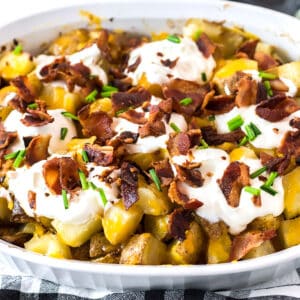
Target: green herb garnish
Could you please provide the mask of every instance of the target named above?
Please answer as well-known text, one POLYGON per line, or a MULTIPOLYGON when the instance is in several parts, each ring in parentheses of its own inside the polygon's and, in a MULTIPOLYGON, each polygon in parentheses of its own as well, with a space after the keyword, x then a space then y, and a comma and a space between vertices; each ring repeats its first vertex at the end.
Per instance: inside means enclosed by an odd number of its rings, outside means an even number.
POLYGON ((207 81, 207 76, 205 72, 202 72, 201 75, 202 81, 205 82, 207 81))
POLYGON ((249 141, 253 141, 256 137, 255 133, 251 127, 250 125, 246 125, 245 128, 245 132, 246 130, 247 137, 249 141))
POLYGON ((13 51, 14 56, 15 55, 19 55, 23 52, 23 48, 21 44, 17 44, 19 45, 16 45, 13 51))
POLYGON ((25 150, 20 150, 18 153, 14 162, 13 165, 14 168, 18 168, 21 164, 26 154, 26 150, 24 149, 25 150))
POLYGON ((63 140, 64 140, 67 134, 68 130, 68 128, 64 127, 63 126, 60 130, 60 139, 63 140))
POLYGON ((209 116, 208 117, 209 122, 210 121, 214 121, 215 119, 215 115, 211 115, 209 116))
POLYGON ((168 41, 175 43, 180 43, 181 41, 181 39, 176 35, 169 35, 167 38, 168 41))
POLYGON ((273 196, 277 194, 277 191, 276 191, 272 188, 268 186, 262 185, 260 188, 264 191, 272 195, 273 196))
POLYGON ((181 132, 180 128, 174 123, 173 122, 169 124, 172 129, 177 133, 181 132))
POLYGON ((193 102, 192 98, 188 97, 186 98, 185 98, 181 100, 180 101, 179 103, 184 106, 186 106, 192 103, 193 102))
POLYGON ((155 184, 157 189, 160 191, 161 191, 161 183, 159 178, 156 173, 155 169, 151 169, 150 168, 149 173, 152 179, 155 184))
POLYGON ((271 86, 270 81, 266 80, 265 82, 264 80, 264 85, 266 89, 267 95, 271 97, 273 96, 273 92, 271 86))
POLYGON ((246 186, 244 189, 245 191, 255 196, 259 196, 260 194, 260 190, 256 188, 250 186, 246 186))
POLYGON ((264 186, 271 187, 273 184, 275 179, 278 175, 278 173, 276 172, 271 172, 268 178, 267 179, 267 180, 264 184, 264 186))
POLYGON ((79 170, 78 171, 78 172, 81 184, 83 190, 87 190, 89 186, 85 175, 83 171, 79 170))
POLYGON ((242 140, 239 142, 239 146, 244 146, 248 141, 248 137, 246 136, 244 136, 242 140))
POLYGON ((62 196, 63 200, 64 208, 67 209, 69 208, 69 203, 66 190, 62 189, 62 196))
POLYGON ((99 193, 102 200, 104 207, 106 205, 108 201, 107 200, 104 190, 102 188, 98 188, 99 193))
POLYGON ((200 149, 207 149, 209 146, 203 138, 200 140, 200 144, 202 144, 196 148, 200 149))
POLYGON ((78 117, 73 114, 69 112, 61 112, 62 115, 73 120, 79 121, 78 120, 80 119, 78 117))
POLYGON ((98 94, 98 90, 96 89, 95 88, 92 92, 85 97, 85 101, 88 103, 91 103, 95 101, 98 94))
POLYGON ((5 155, 4 158, 5 160, 14 159, 17 157, 20 151, 15 151, 17 152, 10 153, 5 155))
POLYGON ((274 74, 266 72, 260 71, 259 74, 260 77, 264 79, 268 79, 272 80, 277 78, 278 77, 274 74))
POLYGON ((265 166, 261 168, 250 174, 250 178, 253 179, 259 176, 267 170, 267 167, 265 166))
POLYGON ((242 117, 239 115, 237 115, 237 116, 228 121, 227 124, 230 131, 233 131, 239 128, 243 125, 244 121, 242 117))
POLYGON ((82 160, 86 163, 90 162, 89 161, 89 159, 86 151, 84 150, 82 150, 81 157, 82 155, 82 160))
POLYGON ((38 104, 36 103, 32 103, 26 106, 30 109, 33 109, 34 110, 38 108, 38 104))

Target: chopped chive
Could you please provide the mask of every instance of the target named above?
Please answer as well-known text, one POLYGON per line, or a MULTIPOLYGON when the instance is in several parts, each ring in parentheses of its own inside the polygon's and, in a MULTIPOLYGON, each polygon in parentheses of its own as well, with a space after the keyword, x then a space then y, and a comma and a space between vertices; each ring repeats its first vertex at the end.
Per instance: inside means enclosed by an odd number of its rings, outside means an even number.
POLYGON ((78 171, 78 172, 81 184, 83 190, 87 190, 89 186, 85 175, 83 171, 79 170, 78 171))
POLYGON ((63 126, 60 130, 60 139, 63 140, 64 140, 67 134, 68 130, 68 128, 64 127, 63 126))
POLYGON ((273 196, 277 194, 277 191, 276 191, 272 188, 268 186, 262 185, 260 188, 264 191, 272 195, 273 196))
POLYGON ((257 136, 261 134, 261 131, 259 129, 254 123, 250 122, 250 124, 249 124, 251 128, 255 134, 257 136))
POLYGON ((184 106, 186 106, 192 103, 193 102, 192 98, 188 97, 186 98, 185 98, 181 100, 180 101, 179 103, 184 106))
POLYGON ((215 115, 210 115, 208 118, 209 121, 214 121, 215 119, 215 115))
POLYGON ((105 92, 101 92, 101 97, 104 98, 109 97, 107 98, 111 97, 112 93, 116 92, 114 91, 109 91, 105 92))
POLYGON ((85 97, 85 100, 87 103, 91 103, 95 101, 98 93, 98 90, 96 89, 95 88, 92 92, 85 97))
POLYGON ((155 169, 151 169, 150 168, 149 173, 152 179, 155 184, 157 189, 160 191, 161 191, 161 183, 159 178, 156 173, 155 169))
POLYGON ((260 190, 256 188, 250 186, 246 186, 244 189, 245 191, 253 195, 258 196, 260 195, 260 190))
POLYGON ((24 150, 20 150, 18 153, 14 162, 13 165, 14 168, 18 168, 21 164, 24 158, 26 153, 25 148, 24 150))
POLYGON ((66 117, 71 119, 79 121, 77 120, 79 120, 78 117, 73 114, 69 112, 61 112, 62 115, 66 117))
POLYGON ((204 139, 201 139, 200 142, 201 146, 196 147, 199 149, 207 149, 209 146, 204 139))
POLYGON ((174 123, 173 122, 169 124, 172 129, 177 133, 181 132, 180 128, 174 123))
POLYGON ((36 103, 32 103, 26 106, 30 109, 33 109, 34 110, 38 108, 38 104, 36 103))
POLYGON ((175 43, 177 43, 177 44, 181 42, 181 39, 176 35, 169 35, 167 38, 168 41, 175 43))
POLYGON ((248 141, 248 137, 246 136, 244 136, 242 140, 239 142, 239 146, 244 146, 248 141))
POLYGON ((230 131, 233 131, 239 128, 243 125, 244 121, 242 117, 239 115, 237 115, 237 116, 228 121, 227 124, 230 131))
POLYGON ((250 125, 246 125, 245 128, 245 132, 246 130, 247 137, 249 141, 253 141, 256 137, 255 133, 251 127, 250 125))
POLYGON ((259 74, 260 77, 264 79, 272 79, 270 80, 275 79, 278 77, 276 75, 271 73, 260 71, 259 74))
POLYGON ((20 151, 15 151, 17 152, 10 153, 5 155, 4 158, 5 160, 14 159, 18 156, 19 152, 20 151))
POLYGON ((22 45, 20 44, 16 45, 16 46, 13 51, 13 54, 16 55, 20 55, 22 53, 23 49, 22 45))
POLYGON ((271 172, 268 178, 264 184, 265 186, 270 187, 273 185, 275 179, 278 175, 278 173, 276 172, 271 172))
POLYGON ((67 209, 69 208, 69 203, 66 190, 62 189, 62 196, 63 200, 64 208, 67 209))
POLYGON ((121 109, 116 112, 115 115, 118 116, 123 113, 129 110, 131 108, 123 108, 125 109, 121 109))
POLYGON ((99 193, 104 206, 107 204, 107 200, 104 190, 101 188, 97 189, 99 190, 99 193))
POLYGON ((89 159, 86 151, 84 150, 82 150, 81 157, 82 155, 82 160, 86 163, 90 162, 89 161, 89 159))
POLYGON ((118 88, 113 86, 108 85, 104 85, 102 88, 102 92, 117 91, 118 91, 118 88))
POLYGON ((89 188, 94 189, 92 190, 97 190, 98 189, 96 185, 92 182, 88 182, 89 188))
POLYGON ((194 34, 194 39, 197 41, 201 36, 203 32, 201 29, 198 29, 194 34))
POLYGON ((267 170, 267 167, 265 166, 261 168, 250 174, 250 178, 253 179, 259 176, 267 170))
POLYGON ((205 72, 202 72, 201 75, 202 81, 205 82, 207 81, 207 76, 205 72))
POLYGON ((271 86, 270 81, 266 80, 265 82, 264 80, 264 85, 266 89, 267 95, 271 97, 272 95, 273 97, 273 92, 271 86))

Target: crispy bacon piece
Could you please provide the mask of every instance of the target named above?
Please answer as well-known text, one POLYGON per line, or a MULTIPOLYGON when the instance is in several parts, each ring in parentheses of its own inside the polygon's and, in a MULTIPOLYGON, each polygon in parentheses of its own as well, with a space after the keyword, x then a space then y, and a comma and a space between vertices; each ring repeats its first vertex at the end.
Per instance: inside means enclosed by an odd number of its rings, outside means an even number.
POLYGON ((126 92, 117 92, 112 94, 112 103, 114 111, 116 112, 123 109, 135 108, 141 106, 144 102, 149 101, 150 101, 151 97, 151 95, 148 91, 141 87, 137 87, 139 88, 133 88, 126 92))
POLYGON ((297 129, 300 130, 300 118, 298 117, 296 117, 291 120, 290 121, 289 125, 292 127, 297 129))
POLYGON ((138 124, 144 124, 148 121, 147 120, 145 117, 145 113, 143 112, 138 112, 134 110, 130 109, 118 115, 118 117, 124 118, 125 119, 131 122, 138 124))
POLYGON ((210 85, 206 84, 202 86, 194 82, 184 80, 180 79, 175 79, 170 82, 162 87, 162 91, 165 98, 167 99, 171 98, 173 101, 173 110, 178 113, 184 114, 190 116, 194 114, 198 110, 200 110, 202 104, 205 96, 211 89, 210 85), (192 98, 192 103, 186 106, 180 104, 180 101, 185 98, 192 98))
POLYGON ((49 143, 51 138, 51 135, 39 135, 37 136, 32 138, 26 150, 26 154, 25 159, 26 163, 30 166, 42 160, 46 160, 49 155, 48 150, 49 143))
POLYGON ((261 196, 259 195, 255 196, 255 194, 252 198, 252 201, 255 206, 260 207, 262 204, 261 200, 261 196))
POLYGON ((238 235, 234 237, 230 254, 229 262, 230 261, 238 260, 242 258, 251 250, 259 246, 265 241, 269 240, 276 236, 276 231, 274 230, 268 230, 264 231, 252 230, 254 231, 249 231, 238 235))
POLYGON ((106 113, 102 111, 90 112, 90 105, 86 105, 78 112, 78 116, 80 123, 83 128, 82 131, 85 136, 96 136, 99 142, 103 144, 105 143, 105 141, 113 137, 114 133, 111 126, 113 121, 111 117, 106 113))
POLYGON ((167 98, 169 99, 163 100, 158 104, 158 106, 160 110, 161 111, 167 114, 170 114, 172 111, 173 104, 173 100, 171 98, 167 98))
POLYGON ((295 157, 299 157, 300 155, 300 130, 296 130, 298 131, 288 131, 285 135, 278 150, 281 153, 288 157, 294 156, 295 157))
POLYGON ((216 115, 226 113, 233 109, 235 105, 235 99, 233 95, 219 95, 215 96, 214 93, 216 92, 212 91, 205 95, 204 101, 202 105, 202 109, 204 110, 206 115, 212 115, 210 114, 216 115))
POLYGON ((171 134, 169 139, 167 143, 167 147, 169 152, 171 156, 182 155, 186 155, 191 146, 190 138, 189 137, 187 133, 183 133, 181 132, 179 133, 175 133, 171 134))
POLYGON ((30 190, 29 192, 28 190, 28 202, 31 209, 35 209, 36 207, 36 193, 30 190))
POLYGON ((28 104, 34 101, 35 99, 35 94, 33 89, 30 84, 27 76, 19 76, 11 80, 11 84, 15 87, 16 87, 18 91, 18 95, 22 98, 22 100, 28 104))
POLYGON ((262 103, 261 102, 268 99, 267 91, 265 86, 263 82, 259 82, 257 83, 257 87, 256 104, 262 103))
POLYGON ((256 104, 257 92, 258 87, 257 86, 257 82, 254 80, 249 76, 245 76, 240 79, 237 84, 237 94, 235 100, 235 102, 238 107, 242 107, 249 106, 253 104, 256 104))
POLYGON ((23 209, 17 199, 14 199, 13 205, 13 209, 10 217, 10 221, 13 223, 18 223, 23 224, 35 221, 33 218, 28 216, 23 209))
POLYGON ((54 121, 53 117, 47 113, 46 107, 46 103, 45 102, 40 100, 36 100, 38 107, 37 109, 31 109, 27 107, 26 110, 27 114, 25 114, 25 116, 21 121, 24 125, 30 127, 28 126, 38 127, 43 126, 54 121))
POLYGON ((83 149, 86 151, 89 161, 101 166, 106 166, 110 165, 113 161, 114 157, 113 147, 109 146, 105 146, 101 147, 100 145, 96 144, 85 144, 83 149))
POLYGON ((178 208, 173 211, 169 216, 168 225, 168 231, 171 237, 172 237, 181 241, 185 239, 186 233, 185 235, 186 230, 188 230, 190 226, 190 224, 193 218, 191 212, 191 210, 186 210, 182 208, 178 208))
POLYGON ((207 58, 209 57, 215 52, 216 46, 208 37, 205 33, 202 33, 198 40, 196 42, 197 45, 199 50, 203 53, 204 57, 207 58))
POLYGON ((278 66, 279 64, 273 57, 269 55, 262 52, 255 52, 254 58, 258 63, 258 68, 261 70, 265 70, 278 66))
POLYGON ((128 66, 127 68, 127 72, 134 72, 137 68, 141 62, 141 57, 139 56, 134 63, 128 66))
POLYGON ((193 187, 200 187, 202 186, 204 181, 200 171, 199 170, 195 168, 195 169, 186 168, 178 165, 175 165, 175 166, 177 173, 177 177, 179 181, 184 182, 193 187))
POLYGON ((4 128, 2 121, 0 124, 0 150, 2 150, 6 148, 12 143, 14 142, 14 140, 18 137, 17 132, 6 132, 4 128))
POLYGON ((43 166, 43 175, 46 183, 49 189, 54 193, 58 195, 61 194, 62 190, 63 189, 67 191, 72 191, 78 187, 80 187, 80 181, 78 171, 79 167, 78 163, 71 158, 67 157, 62 157, 60 158, 56 157, 47 161, 43 166))
POLYGON ((183 193, 179 190, 178 185, 178 180, 174 180, 171 184, 168 191, 168 195, 172 202, 180 205, 185 209, 196 209, 202 206, 203 204, 202 202, 197 199, 190 199, 183 193))
POLYGON ((123 200, 124 205, 126 209, 129 209, 134 203, 138 201, 138 169, 131 163, 127 162, 123 162, 121 166, 121 193, 123 200))
POLYGON ((236 161, 231 163, 226 169, 220 181, 219 179, 219 185, 227 201, 230 206, 235 207, 239 206, 240 197, 241 189, 245 186, 250 185, 249 171, 249 167, 243 163, 236 161))
POLYGON ((201 128, 202 135, 204 140, 205 140, 208 145, 212 145, 216 146, 221 144, 225 142, 234 143, 236 143, 240 141, 245 135, 243 131, 239 129, 236 130, 228 133, 222 134, 217 133, 217 131, 214 127, 210 126, 206 126, 201 128))
POLYGON ((245 42, 237 49, 236 54, 237 57, 245 57, 251 59, 255 58, 254 57, 255 52, 257 45, 259 41, 260 40, 249 40, 245 42))
POLYGON ((283 119, 291 114, 296 111, 300 109, 300 107, 297 103, 294 98, 287 97, 283 94, 279 94, 274 96, 267 100, 261 102, 256 108, 256 114, 260 117, 270 122, 277 122, 283 119))
POLYGON ((139 134, 137 133, 131 132, 129 131, 125 131, 121 133, 117 138, 119 138, 123 143, 127 144, 131 144, 136 143, 139 136, 139 134))
POLYGON ((160 180, 161 184, 162 187, 167 186, 169 186, 172 181, 174 178, 174 174, 171 166, 168 160, 166 159, 164 160, 163 160, 155 162, 152 164, 156 172, 156 173, 160 180))
POLYGON ((262 164, 267 167, 268 172, 276 171, 280 175, 282 176, 285 172, 285 171, 288 167, 290 163, 290 158, 286 156, 282 157, 274 157, 264 152, 260 152, 260 159, 262 164))
POLYGON ((171 69, 175 67, 179 58, 178 56, 177 58, 172 61, 173 60, 167 59, 165 60, 161 59, 161 61, 162 65, 163 65, 170 68, 171 69))

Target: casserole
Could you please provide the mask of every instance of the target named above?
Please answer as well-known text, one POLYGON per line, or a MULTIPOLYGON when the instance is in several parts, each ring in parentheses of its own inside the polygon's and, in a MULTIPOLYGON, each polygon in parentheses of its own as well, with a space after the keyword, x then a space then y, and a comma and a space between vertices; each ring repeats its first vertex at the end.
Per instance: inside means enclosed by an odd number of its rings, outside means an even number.
MULTIPOLYGON (((178 276, 173 277, 168 275, 168 268, 172 274, 177 272, 169 267, 160 267, 160 269, 153 267, 146 267, 136 268, 140 271, 135 271, 135 268, 125 267, 117 269, 118 266, 101 266, 101 270, 107 269, 107 273, 105 276, 100 274, 97 277, 96 270, 93 265, 89 265, 88 269, 96 272, 93 277, 85 276, 91 280, 91 285, 85 285, 87 284, 82 282, 78 284, 88 287, 95 287, 95 285, 101 284, 102 285, 107 282, 107 287, 112 288, 129 288, 134 287, 147 288, 147 284, 149 284, 148 288, 149 287, 165 287, 165 283, 162 283, 161 278, 155 274, 156 272, 161 274, 161 276, 171 278, 171 285, 180 287, 182 284, 186 284, 186 288, 194 285, 198 280, 197 276, 202 273, 203 275, 207 274, 213 276, 213 272, 216 272, 215 276, 218 274, 218 270, 213 268, 208 267, 218 267, 216 266, 181 267, 178 276), (150 279, 142 276, 138 279, 142 282, 136 286, 136 279, 133 277, 127 274, 126 269, 128 272, 132 272, 136 275, 138 273, 142 275, 143 272, 151 272, 150 279), (121 280, 119 286, 108 274, 110 273, 115 275, 119 272, 113 270, 119 270, 120 272, 121 280), (186 277, 181 275, 186 271, 188 275, 189 271, 193 274, 186 277), (124 283, 123 279, 124 275, 126 278, 124 283), (101 278, 103 278, 104 282, 101 282, 101 278), (195 271, 199 269, 199 273, 195 271), (131 283, 131 279, 133 283, 131 283)), ((201 3, 197 4, 191 2, 190 7, 199 7, 199 11, 211 12, 214 16, 212 19, 216 20, 216 19, 220 18, 233 21, 232 22, 241 25, 245 25, 246 29, 258 34, 259 35, 268 42, 270 42, 276 45, 281 46, 287 50, 289 50, 288 53, 292 59, 297 60, 297 49, 299 48, 299 44, 295 41, 290 39, 290 36, 286 36, 282 33, 274 33, 270 32, 268 37, 268 34, 260 34, 254 25, 251 29, 250 22, 247 27, 247 24, 236 19, 237 13, 236 15, 234 11, 236 6, 239 11, 238 15, 240 16, 248 11, 253 9, 246 6, 241 5, 241 6, 233 4, 227 3, 216 3, 208 5, 207 3, 201 3), (219 16, 217 17, 213 14, 219 12, 219 16), (275 34, 277 37, 275 42, 274 36, 275 34)), ((232 273, 236 275, 236 279, 239 278, 236 283, 232 284, 236 280, 231 280, 235 278, 234 275, 227 276, 228 281, 214 279, 212 285, 205 281, 199 280, 200 282, 197 287, 215 288, 232 287, 236 284, 239 285, 244 283, 242 281, 243 275, 245 276, 244 280, 249 281, 253 283, 260 280, 261 275, 258 270, 253 273, 253 280, 251 276, 251 273, 244 271, 243 266, 245 266, 244 262, 236 264, 236 271, 233 270, 235 264, 228 265, 224 264, 223 272, 220 268, 219 274, 223 273, 224 278, 226 276, 226 272, 230 269, 232 269, 232 273), (234 273, 240 271, 243 273, 234 273)), ((123 8, 127 9, 136 5, 138 8, 138 3, 127 3, 125 8, 119 3, 112 3, 107 7, 103 2, 103 8, 101 3, 94 7, 92 6, 86 8, 98 15, 98 9, 102 7, 101 14, 102 16, 106 16, 105 7, 108 13, 110 9, 116 13, 113 17, 118 17, 117 10, 124 12, 123 8)), ((41 31, 28 33, 28 35, 23 35, 25 48, 27 44, 36 48, 37 44, 42 41, 38 39, 38 34, 44 35, 51 36, 50 31, 48 35, 45 30, 44 32, 41 24, 40 26, 41 31)), ((62 264, 66 270, 61 269, 59 272, 58 269, 54 269, 54 274, 62 274, 61 272, 66 271, 64 278, 62 283, 69 284, 77 284, 78 277, 76 277, 76 272, 71 275, 67 272, 68 266, 69 268, 69 263, 73 264, 73 262, 67 262, 62 264), (66 281, 71 280, 68 282, 66 281)), ((149 10, 149 16, 150 20, 148 21, 150 25, 147 25, 147 29, 150 31, 157 29, 161 30, 167 25, 175 25, 169 21, 167 24, 163 24, 164 20, 154 20, 150 19, 156 15, 154 11, 152 16, 149 10)), ((164 5, 170 9, 167 10, 171 17, 176 19, 177 16, 175 10, 173 11, 174 7, 176 7, 176 11, 180 11, 180 3, 174 5, 174 3, 171 4, 166 2, 164 5)), ((133 20, 128 20, 120 18, 120 24, 117 18, 113 23, 114 26, 124 28, 130 24, 130 26, 134 23, 133 20)), ((68 17, 72 15, 72 10, 75 15, 76 8, 75 8, 64 11, 68 11, 68 17)), ((265 264, 270 266, 272 265, 268 260, 272 255, 261 259, 267 259, 265 264)), ((139 30, 141 28, 141 24, 138 19, 135 27, 139 30)), ((13 33, 22 39, 22 35, 20 34, 12 28, 13 33)), ((60 26, 59 21, 60 20, 57 16, 55 19, 55 25, 60 26)), ((287 19, 286 25, 288 22, 297 22, 287 17, 283 17, 287 19)), ((286 257, 281 253, 288 253, 288 249, 284 252, 280 253, 281 257, 286 257)), ((64 9, 57 14, 63 16, 64 9)), ((38 16, 37 19, 32 18, 31 21, 34 23, 36 19, 38 23, 38 16)), ((188 10, 185 12, 187 17, 190 17, 188 10)), ((30 28, 35 28, 34 24, 29 24, 30 28)), ((7 32, 9 28, 4 28, 2 32, 7 32)), ((274 20, 278 15, 279 14, 274 14, 274 20)), ((78 266, 82 266, 85 264, 78 263, 78 266)), ((205 13, 205 18, 209 17, 207 13, 205 13)), ((53 17, 49 13, 49 20, 53 17)), ((46 269, 43 271, 37 273, 43 274, 46 269)), ((266 14, 261 13, 261 18, 266 14)), ((18 259, 15 259, 15 262, 19 263, 18 259)), ((283 267, 287 267, 290 265, 287 264, 283 267)), ((10 253, 15 253, 15 249, 10 253)), ((291 36, 294 36, 292 32, 291 31, 291 36)), ((43 21, 45 21, 45 18, 43 16, 43 21)), ((18 27, 18 23, 14 26, 18 27)), ((73 23, 70 19, 70 24, 73 23)), ((2 37, 6 36, 3 33, 2 37)), ((264 272, 268 271, 265 268, 264 272)), ((295 29, 296 25, 292 27, 295 29)), ((71 266, 77 269, 78 272, 77 267, 71 266)), ((200 14, 199 17, 203 17, 200 14)), ((136 15, 131 17, 137 17, 136 15)), ((180 24, 180 22, 176 23, 176 24, 180 24)), ((27 257, 27 254, 23 256, 27 257)), ((35 254, 29 254, 33 256, 35 254)), ((35 260, 39 262, 39 259, 35 260)), ((260 261, 258 258, 256 261, 260 261)), ((49 276, 48 279, 52 279, 49 276)), ((259 10, 258 11, 258 17, 259 15, 259 10)), ((24 30, 24 25, 22 29, 24 30)), ((262 260, 263 265, 264 260, 262 260)), ((253 260, 253 265, 255 264, 253 260)), ((279 18, 282 20, 282 17, 279 18)))

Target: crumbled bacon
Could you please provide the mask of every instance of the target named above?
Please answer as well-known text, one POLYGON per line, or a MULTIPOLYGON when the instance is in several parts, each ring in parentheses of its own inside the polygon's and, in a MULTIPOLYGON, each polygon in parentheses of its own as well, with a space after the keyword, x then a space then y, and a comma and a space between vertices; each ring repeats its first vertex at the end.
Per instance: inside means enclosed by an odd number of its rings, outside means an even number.
POLYGON ((119 114, 118 117, 124 118, 125 119, 133 123, 138 124, 144 124, 148 121, 147 120, 145 117, 145 113, 143 112, 138 112, 135 110, 131 109, 119 114))
POLYGON ((249 167, 243 163, 236 161, 231 163, 226 169, 220 181, 219 179, 219 185, 227 201, 230 206, 235 207, 239 206, 240 196, 241 191, 243 187, 250 184, 249 171, 249 167))
POLYGON ((238 81, 237 86, 237 94, 235 100, 236 105, 239 107, 249 106, 253 104, 256 104, 257 92, 258 87, 257 86, 257 82, 254 80, 249 76, 244 76, 238 81))
POLYGON ((117 138, 119 138, 123 143, 128 144, 132 144, 137 142, 139 135, 140 134, 128 131, 125 131, 121 133, 117 138))
POLYGON ((102 111, 100 111, 90 112, 90 105, 86 105, 78 112, 78 116, 80 123, 83 128, 82 131, 85 136, 96 136, 99 142, 104 144, 106 140, 111 139, 114 135, 114 133, 111 126, 113 121, 111 117, 106 113, 102 111))
POLYGON ((131 163, 127 162, 123 162, 121 166, 121 193, 123 200, 124 205, 126 209, 129 209, 134 203, 138 201, 138 169, 131 163))
POLYGON ((35 209, 36 207, 36 193, 30 190, 28 192, 28 202, 31 209, 35 209))
POLYGON ((79 167, 78 163, 71 158, 67 157, 62 157, 60 158, 56 157, 47 161, 43 166, 43 175, 46 183, 48 187, 53 193, 60 195, 63 189, 67 191, 73 191, 75 188, 80 187, 80 181, 78 171, 79 167))
POLYGON ((205 33, 202 33, 198 40, 196 42, 197 45, 199 50, 201 51, 205 58, 207 58, 211 56, 215 51, 216 50, 216 46, 208 37, 205 33))
POLYGON ((212 145, 216 146, 221 144, 225 142, 234 143, 236 143, 242 140, 242 139, 245 135, 243 131, 239 129, 236 130, 228 133, 221 134, 217 133, 217 131, 214 127, 210 126, 206 126, 201 128, 202 135, 204 140, 205 140, 208 145, 212 145))
POLYGON ((297 129, 300 130, 300 118, 298 117, 296 117, 291 120, 290 121, 289 125, 292 127, 297 129))
POLYGON ((194 82, 188 81, 181 79, 174 79, 167 84, 162 87, 162 91, 165 98, 167 99, 171 98, 173 101, 173 110, 178 113, 184 114, 190 116, 194 114, 198 110, 200 110, 202 104, 205 96, 211 89, 210 85, 206 84, 202 86, 194 82), (185 98, 192 98, 192 103, 186 106, 180 104, 180 101, 185 98))
POLYGON ((170 114, 172 112, 173 102, 171 98, 167 98, 169 99, 163 100, 158 104, 159 109, 163 112, 167 114, 170 114))
POLYGON ((179 181, 177 180, 176 180, 171 183, 171 184, 168 191, 168 195, 172 202, 180 205, 185 209, 196 209, 202 206, 203 204, 202 202, 197 199, 190 199, 183 193, 179 190, 178 185, 179 181))
POLYGON ((184 182, 193 187, 200 187, 202 186, 204 181, 200 171, 199 170, 195 168, 195 169, 186 168, 178 165, 175 165, 175 166, 177 173, 177 177, 180 182, 184 182))
POLYGON ((190 226, 190 224, 193 218, 191 212, 191 210, 186 210, 182 208, 178 208, 173 211, 169 216, 168 223, 168 231, 171 237, 172 237, 181 241, 185 239, 186 234, 185 234, 187 229, 188 230, 190 226))
POLYGON ((128 66, 127 68, 127 72, 134 72, 137 68, 141 62, 141 57, 139 56, 134 63, 128 66))
POLYGON ((267 100, 261 102, 256 108, 256 114, 260 117, 270 122, 277 122, 283 119, 298 110, 299 110, 300 106, 297 103, 294 98, 287 97, 283 94, 279 94, 272 97, 267 100))
POLYGON ((278 66, 279 64, 273 57, 269 55, 262 52, 255 52, 254 58, 258 63, 258 68, 261 70, 265 70, 278 66))
POLYGON ((264 152, 260 152, 260 158, 262 165, 266 166, 269 173, 270 172, 274 171, 278 172, 278 174, 282 176, 285 172, 285 171, 289 166, 290 162, 290 158, 286 156, 282 157, 274 157, 264 152))
POLYGON ((252 230, 254 231, 249 231, 238 235, 234 237, 231 249, 229 261, 239 260, 245 256, 249 251, 255 248, 260 246, 263 242, 271 239, 276 236, 276 231, 274 230, 268 230, 264 231, 252 230))
POLYGON ((205 95, 204 101, 202 105, 203 110, 204 110, 206 115, 211 115, 211 114, 215 115, 222 114, 226 113, 233 109, 235 105, 234 96, 232 95, 214 95, 214 91, 212 91, 205 95))
POLYGON ((30 127, 28 126, 38 127, 43 126, 54 121, 54 118, 50 115, 48 113, 46 109, 46 104, 45 102, 40 100, 36 100, 36 104, 38 105, 38 109, 31 109, 27 107, 25 116, 21 121, 24 125, 30 127))
POLYGON ((17 132, 9 132, 5 131, 3 124, 4 123, 0 123, 0 150, 2 150, 6 148, 12 143, 14 142, 14 141, 17 137, 17 132))
POLYGON ((22 100, 28 104, 34 101, 35 97, 35 94, 33 89, 30 84, 29 80, 27 76, 19 76, 11 80, 11 84, 15 87, 16 87, 18 91, 18 95, 22 98, 22 100))
POLYGON ((295 157, 299 157, 300 155, 300 130, 296 130, 298 131, 290 131, 286 132, 284 137, 282 141, 281 142, 279 149, 278 147, 278 152, 283 154, 288 157, 294 156, 295 157))
POLYGON ((252 201, 255 206, 260 207, 262 204, 261 200, 261 196, 259 195, 256 196, 255 194, 252 198, 252 201))
POLYGON ((116 112, 123 109, 135 108, 142 105, 145 101, 150 101, 151 97, 151 95, 148 91, 141 87, 137 87, 139 88, 133 88, 126 92, 117 92, 112 94, 112 103, 114 111, 116 112))
POLYGON ((182 155, 186 155, 191 146, 190 138, 189 137, 187 133, 181 133, 181 132, 177 134, 175 133, 171 134, 169 139, 167 143, 167 147, 169 152, 171 156, 182 155))
POLYGON ((172 61, 173 60, 167 59, 165 60, 161 59, 161 61, 162 65, 163 65, 170 68, 171 69, 175 67, 179 58, 178 56, 177 58, 172 61))
POLYGON ((32 138, 27 147, 26 152, 25 160, 28 165, 31 166, 37 162, 44 160, 49 156, 48 149, 49 144, 51 137, 51 135, 39 135, 37 136, 32 138))
POLYGON ((265 86, 263 82, 258 82, 257 87, 257 93, 256 100, 256 104, 258 104, 267 99, 268 99, 267 91, 265 86))
POLYGON ((167 186, 169 186, 172 181, 174 177, 174 174, 171 166, 168 160, 166 159, 164 160, 158 161, 153 163, 153 166, 156 172, 156 173, 160 180, 161 184, 162 187, 167 186))
POLYGON ((106 166, 110 165, 113 161, 114 157, 113 147, 109 146, 103 146, 103 147, 97 144, 85 144, 83 150, 85 150, 87 154, 89 161, 101 166, 106 166))
POLYGON ((237 49, 236 54, 237 57, 241 57, 241 53, 242 54, 243 58, 245 54, 245 57, 253 60, 255 52, 258 42, 257 38, 256 40, 249 40, 245 42, 237 49))

